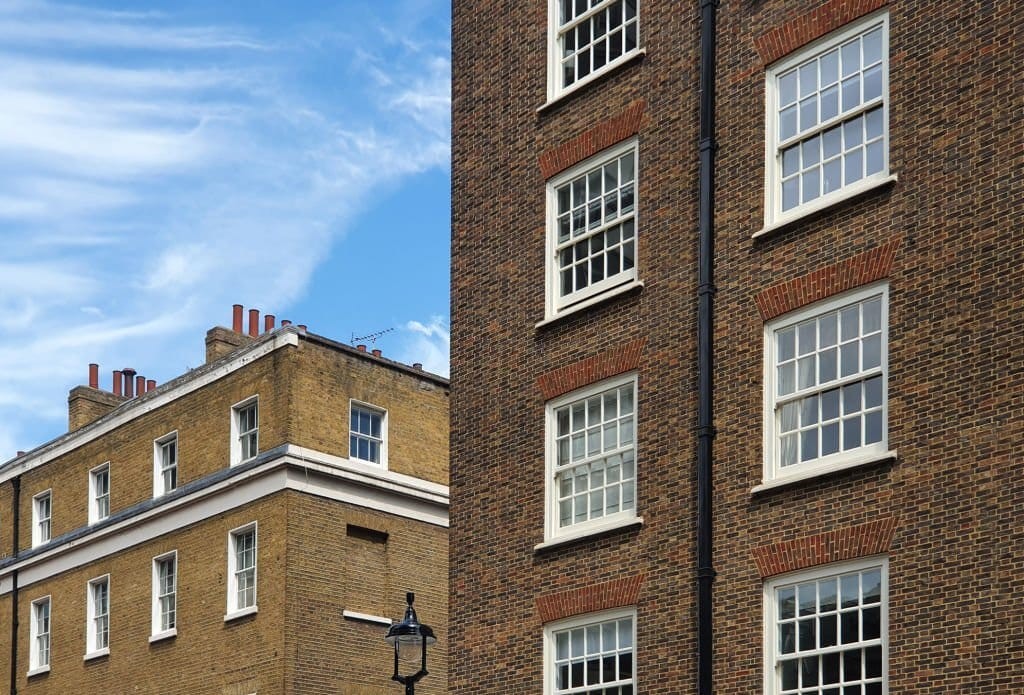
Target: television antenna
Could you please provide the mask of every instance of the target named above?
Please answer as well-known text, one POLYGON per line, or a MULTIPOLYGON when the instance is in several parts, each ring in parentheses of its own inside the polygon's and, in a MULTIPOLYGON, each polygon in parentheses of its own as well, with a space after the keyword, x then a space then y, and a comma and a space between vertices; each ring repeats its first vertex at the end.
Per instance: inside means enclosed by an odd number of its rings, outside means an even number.
POLYGON ((351 344, 355 345, 360 341, 368 341, 375 344, 377 338, 396 329, 392 327, 363 336, 357 337, 352 332, 351 344))

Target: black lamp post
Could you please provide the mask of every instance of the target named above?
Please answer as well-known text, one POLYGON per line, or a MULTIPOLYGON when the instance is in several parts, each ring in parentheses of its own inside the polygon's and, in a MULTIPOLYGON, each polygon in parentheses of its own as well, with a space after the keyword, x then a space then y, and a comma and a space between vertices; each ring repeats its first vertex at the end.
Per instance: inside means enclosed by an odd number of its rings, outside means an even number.
POLYGON ((389 629, 385 639, 394 647, 394 673, 391 679, 405 686, 405 695, 414 695, 416 683, 427 674, 427 647, 436 643, 433 631, 429 626, 419 623, 413 606, 414 592, 406 593, 407 607, 404 619, 399 623, 392 625, 389 629), (399 658, 414 665, 417 661, 421 662, 419 670, 410 675, 399 675, 399 658))

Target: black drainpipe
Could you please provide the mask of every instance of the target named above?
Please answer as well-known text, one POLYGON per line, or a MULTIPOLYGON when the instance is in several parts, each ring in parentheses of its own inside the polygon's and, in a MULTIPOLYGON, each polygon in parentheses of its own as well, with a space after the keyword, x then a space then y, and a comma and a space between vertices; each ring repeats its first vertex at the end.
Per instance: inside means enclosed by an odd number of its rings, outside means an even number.
MULTIPOLYGON (((18 570, 14 569, 12 573, 11 625, 10 690, 11 695, 17 695, 17 665, 19 622, 18 615, 19 608, 18 603, 18 570)), ((20 500, 20 476, 15 476, 12 480, 13 509, 12 516, 12 555, 16 558, 19 552, 20 500)))
POLYGON ((698 327, 698 399, 697 454, 697 689, 698 695, 713 695, 713 660, 712 589, 715 575, 712 559, 712 447, 715 431, 713 424, 713 301, 716 290, 713 283, 714 255, 714 160, 717 146, 714 133, 714 115, 717 0, 701 0, 700 132, 698 327))

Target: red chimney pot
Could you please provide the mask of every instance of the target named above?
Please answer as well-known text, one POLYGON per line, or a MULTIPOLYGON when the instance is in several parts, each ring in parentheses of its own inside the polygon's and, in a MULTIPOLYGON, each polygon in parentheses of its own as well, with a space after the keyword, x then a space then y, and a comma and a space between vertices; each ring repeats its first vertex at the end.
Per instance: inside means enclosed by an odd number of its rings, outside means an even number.
POLYGON ((243 305, 239 304, 234 304, 233 307, 232 330, 237 333, 243 333, 243 305))
POLYGON ((146 392, 153 391, 156 387, 156 381, 154 380, 147 380, 146 383, 146 392))
POLYGON ((275 327, 275 316, 271 314, 266 314, 264 317, 264 331, 267 332, 272 331, 275 327))
POLYGON ((366 345, 364 344, 360 344, 356 346, 358 351, 362 352, 366 352, 366 345))
POLYGON ((141 376, 136 376, 135 383, 135 391, 137 396, 142 396, 145 392, 145 387, 146 381, 145 377, 140 375, 141 376))
POLYGON ((414 369, 418 370, 422 370, 423 366, 422 363, 415 363, 412 365, 414 369))
POLYGON ((284 327, 292 325, 292 321, 290 320, 282 320, 281 322, 281 326, 284 327))
POLYGON ((382 351, 379 349, 373 349, 372 352, 373 356, 378 357, 378 358, 382 356, 382 351))
POLYGON ((259 309, 249 309, 249 336, 254 338, 259 336, 259 309))
POLYGON ((123 376, 121 370, 113 370, 112 375, 112 392, 117 396, 122 396, 123 386, 123 376))
POLYGON ((89 363, 89 381, 88 383, 90 388, 97 389, 99 385, 99 365, 96 363, 89 363))

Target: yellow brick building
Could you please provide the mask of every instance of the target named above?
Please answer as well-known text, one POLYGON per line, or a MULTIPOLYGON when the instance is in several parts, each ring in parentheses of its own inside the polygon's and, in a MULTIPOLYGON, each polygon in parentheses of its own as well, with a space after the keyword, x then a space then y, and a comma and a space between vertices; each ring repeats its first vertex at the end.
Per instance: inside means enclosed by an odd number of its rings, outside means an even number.
MULTIPOLYGON (((401 617, 406 590, 415 590, 419 615, 441 636, 447 632, 448 380, 287 324, 275 329, 268 315, 260 332, 258 313, 250 311, 249 332, 242 333, 242 308, 236 305, 232 329, 218 327, 207 332, 207 363, 159 387, 127 370, 115 372, 111 392, 98 388, 98 367, 90 366, 90 385, 74 388, 69 396, 69 433, 0 465, 0 689, 15 693, 207 693, 223 695, 258 693, 338 693, 374 695, 400 691, 390 680, 392 655, 383 639, 390 617, 401 617)), ((446 692, 445 647, 432 650, 429 675, 417 688, 425 694, 446 692)))

